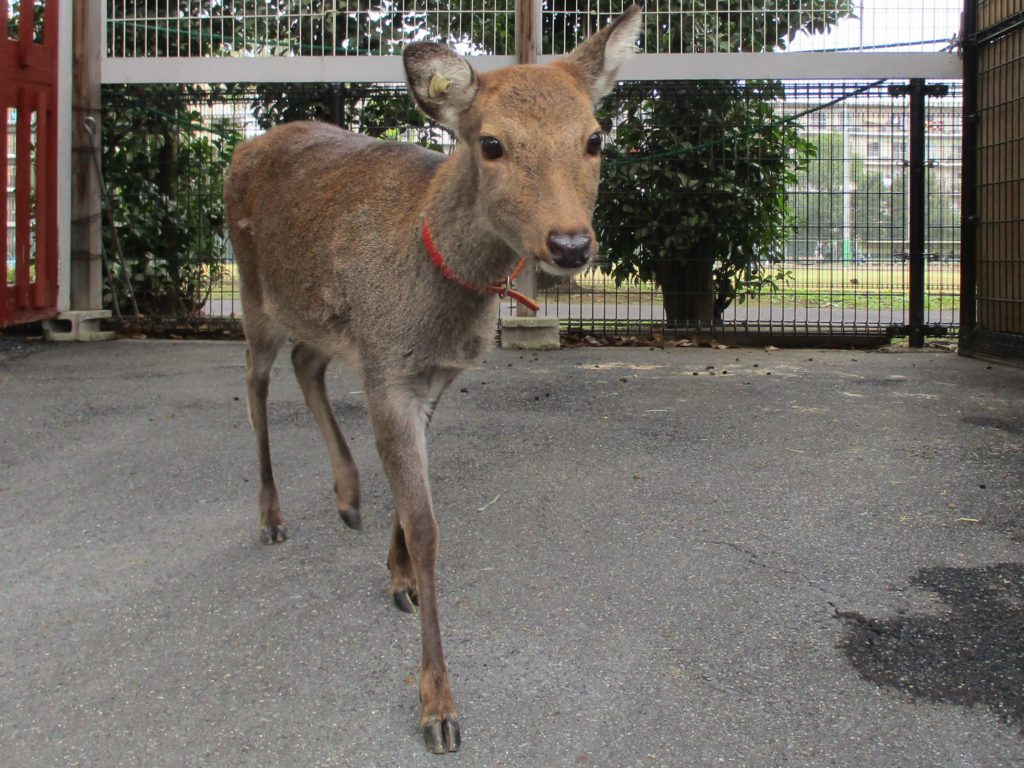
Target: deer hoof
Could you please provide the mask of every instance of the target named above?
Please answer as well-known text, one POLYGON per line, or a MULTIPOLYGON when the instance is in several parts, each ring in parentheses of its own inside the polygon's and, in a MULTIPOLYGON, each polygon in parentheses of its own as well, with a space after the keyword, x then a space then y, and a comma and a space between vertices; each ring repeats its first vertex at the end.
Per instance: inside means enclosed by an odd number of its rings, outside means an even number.
POLYGON ((260 539, 262 544, 271 544, 284 543, 287 539, 287 530, 283 524, 278 526, 265 526, 260 529, 260 539))
POLYGON ((408 613, 414 613, 414 606, 418 605, 418 598, 417 593, 413 590, 411 591, 403 588, 397 590, 393 593, 393 597, 396 607, 402 611, 408 613))
POLYGON ((356 509, 352 507, 348 507, 344 509, 339 509, 339 515, 347 527, 354 530, 360 530, 362 525, 360 512, 356 509))
POLYGON ((461 736, 458 722, 456 718, 449 716, 443 719, 433 718, 423 726, 423 733, 425 745, 429 751, 435 754, 442 754, 447 751, 452 752, 457 752, 461 744, 461 736))

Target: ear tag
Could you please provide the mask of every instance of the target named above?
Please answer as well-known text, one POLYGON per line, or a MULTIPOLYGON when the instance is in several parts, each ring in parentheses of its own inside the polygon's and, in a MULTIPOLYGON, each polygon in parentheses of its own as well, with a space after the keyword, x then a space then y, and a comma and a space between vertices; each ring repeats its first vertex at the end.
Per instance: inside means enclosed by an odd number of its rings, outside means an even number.
POLYGON ((428 88, 428 96, 432 99, 437 99, 444 95, 449 89, 452 82, 439 73, 434 73, 430 81, 428 88))

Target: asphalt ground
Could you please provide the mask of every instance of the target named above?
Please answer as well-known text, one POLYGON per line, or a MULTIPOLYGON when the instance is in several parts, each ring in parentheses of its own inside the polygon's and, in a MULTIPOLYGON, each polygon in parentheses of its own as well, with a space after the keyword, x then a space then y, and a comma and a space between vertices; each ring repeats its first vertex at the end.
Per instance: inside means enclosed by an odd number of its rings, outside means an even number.
POLYGON ((0 766, 667 766, 1021 766, 1024 760, 1024 371, 939 352, 902 353, 802 350, 581 348, 541 354, 493 351, 448 391, 430 428, 431 478, 442 543, 439 571, 441 619, 463 733, 462 751, 438 758, 425 752, 417 725, 418 620, 395 610, 387 596, 386 552, 392 504, 376 455, 357 378, 338 367, 328 373, 332 401, 362 471, 364 529, 351 532, 335 516, 327 456, 282 353, 271 389, 271 440, 290 537, 286 545, 261 546, 257 533, 255 446, 244 409, 241 343, 120 341, 93 345, 0 344, 0 766))

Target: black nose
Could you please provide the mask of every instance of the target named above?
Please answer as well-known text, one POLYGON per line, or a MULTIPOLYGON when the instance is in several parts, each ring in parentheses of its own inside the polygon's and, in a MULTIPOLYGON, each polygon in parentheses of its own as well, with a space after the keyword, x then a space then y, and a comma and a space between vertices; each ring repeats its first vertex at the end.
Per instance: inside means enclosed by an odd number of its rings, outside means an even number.
POLYGON ((589 261, 592 238, 588 233, 567 234, 553 231, 548 237, 547 244, 553 260, 557 266, 569 269, 575 269, 584 265, 589 261))

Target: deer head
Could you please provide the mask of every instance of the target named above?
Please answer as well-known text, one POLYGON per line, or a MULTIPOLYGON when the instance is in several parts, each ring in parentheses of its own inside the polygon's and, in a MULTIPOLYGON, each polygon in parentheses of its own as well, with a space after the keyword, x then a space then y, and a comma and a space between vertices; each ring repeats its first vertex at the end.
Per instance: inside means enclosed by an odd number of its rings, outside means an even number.
POLYGON ((547 272, 570 275, 584 269, 597 252, 592 220, 599 179, 602 131, 594 115, 595 105, 612 89, 619 65, 632 54, 641 23, 640 7, 633 6, 562 59, 547 65, 522 65, 480 74, 447 46, 431 43, 411 44, 404 51, 404 63, 410 91, 420 110, 454 132, 461 143, 455 154, 470 168, 462 177, 475 188, 464 198, 473 200, 478 218, 502 241, 521 257, 535 257, 547 272))

